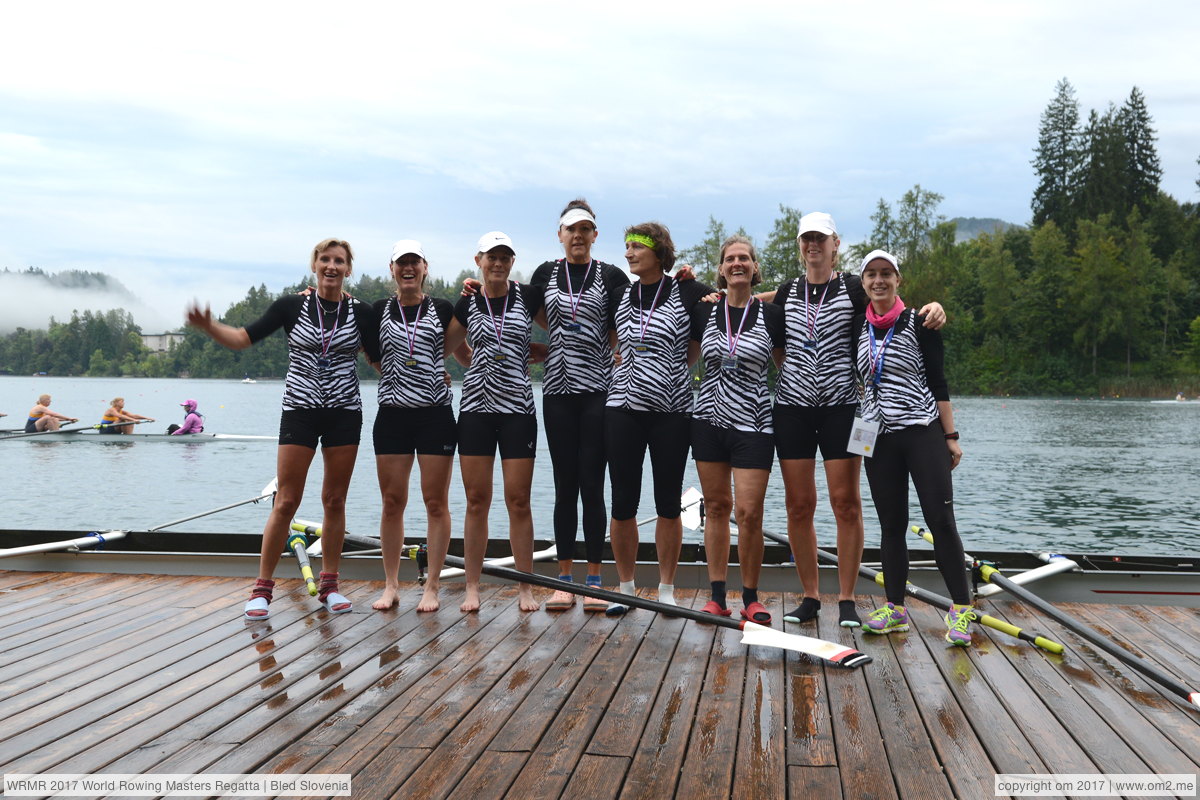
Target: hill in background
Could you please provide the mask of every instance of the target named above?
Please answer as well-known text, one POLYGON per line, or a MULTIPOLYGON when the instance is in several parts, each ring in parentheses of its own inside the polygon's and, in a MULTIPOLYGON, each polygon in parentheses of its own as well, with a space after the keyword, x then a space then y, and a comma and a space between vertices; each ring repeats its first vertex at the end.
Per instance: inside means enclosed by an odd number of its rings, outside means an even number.
POLYGON ((1024 227, 996 218, 969 218, 958 217, 948 220, 956 224, 956 243, 971 240, 984 233, 1003 233, 1010 229, 1024 227))

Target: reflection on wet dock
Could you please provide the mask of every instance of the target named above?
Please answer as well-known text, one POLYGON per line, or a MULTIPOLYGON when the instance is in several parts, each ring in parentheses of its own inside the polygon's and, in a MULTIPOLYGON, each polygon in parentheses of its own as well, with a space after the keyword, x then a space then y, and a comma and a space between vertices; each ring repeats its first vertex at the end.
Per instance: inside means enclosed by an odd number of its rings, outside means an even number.
MULTIPOLYGON (((792 630, 855 643, 876 660, 860 670, 845 670, 772 649, 742 646, 736 632, 635 610, 622 619, 585 614, 579 605, 563 614, 518 612, 513 586, 486 584, 480 614, 459 614, 460 586, 446 586, 440 613, 416 614, 419 587, 406 583, 400 607, 384 613, 369 610, 382 584, 356 580, 342 584, 356 611, 334 617, 321 609, 296 580, 281 581, 269 622, 247 623, 239 616, 247 587, 245 579, 0 571, 0 770, 6 773, 351 773, 354 798, 493 797, 992 798, 995 773, 1196 773, 1200 768, 1200 715, 1025 606, 1005 598, 988 603, 990 612, 1065 643, 1068 653, 1058 658, 982 628, 968 651, 949 647, 938 611, 912 603, 913 632, 877 638, 845 631, 828 613, 816 629, 787 625, 792 630)), ((1200 611, 1180 608, 1064 605, 1076 616, 1121 639, 1188 685, 1200 684, 1200 611)), ((796 598, 775 593, 764 598, 777 620, 796 598)), ((688 590, 679 599, 697 607, 708 598, 688 590)), ((861 597, 862 612, 878 598, 861 597)))

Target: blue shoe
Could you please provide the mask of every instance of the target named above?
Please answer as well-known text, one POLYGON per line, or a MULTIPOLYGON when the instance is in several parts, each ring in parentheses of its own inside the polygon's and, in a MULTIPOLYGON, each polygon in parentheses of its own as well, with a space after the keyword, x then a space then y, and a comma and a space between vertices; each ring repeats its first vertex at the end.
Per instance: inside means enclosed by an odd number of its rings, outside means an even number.
POLYGON ((946 641, 958 646, 969 646, 971 642, 970 623, 977 617, 974 607, 970 605, 960 605, 954 604, 944 618, 949 630, 945 636, 946 641))
POLYGON ((898 606, 889 602, 869 615, 868 620, 863 627, 864 632, 876 634, 885 634, 908 631, 909 627, 906 609, 902 606, 898 606))

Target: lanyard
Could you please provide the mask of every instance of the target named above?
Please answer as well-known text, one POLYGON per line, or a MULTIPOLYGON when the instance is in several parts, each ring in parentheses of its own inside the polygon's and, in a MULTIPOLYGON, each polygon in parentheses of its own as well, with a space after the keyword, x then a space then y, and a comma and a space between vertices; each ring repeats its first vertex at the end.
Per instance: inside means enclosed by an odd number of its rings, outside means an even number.
POLYGON ((566 279, 569 305, 571 310, 571 321, 575 323, 577 310, 582 298, 585 286, 595 260, 590 260, 582 282, 580 291, 578 295, 574 295, 570 275, 569 263, 564 259, 563 264, 563 268, 566 274, 566 279))
POLYGON ((667 280, 665 274, 660 280, 659 285, 655 293, 649 313, 645 311, 642 305, 642 284, 639 280, 638 287, 638 306, 640 318, 640 325, 639 342, 644 340, 645 333, 653 316, 661 292, 667 280))
POLYGON ((422 298, 417 311, 416 318, 410 331, 403 308, 400 304, 399 299, 397 299, 397 306, 408 344, 408 354, 411 359, 414 353, 418 327, 425 309, 425 298, 422 298))
POLYGON ((321 357, 326 358, 335 336, 338 324, 338 320, 342 298, 339 298, 335 311, 333 324, 329 334, 328 339, 326 339, 324 325, 324 315, 320 297, 314 294, 316 299, 317 313, 319 324, 319 333, 321 344, 321 357))
POLYGON ((880 384, 884 363, 884 353, 885 349, 892 339, 895 329, 895 323, 889 329, 884 340, 878 347, 878 352, 876 352, 876 340, 873 328, 870 330, 868 339, 870 348, 871 371, 873 373, 872 384, 877 390, 880 384))
MULTIPOLYGON (((482 293, 488 308, 489 313, 488 315, 496 335, 497 347, 497 353, 501 352, 501 342, 506 316, 507 294, 502 300, 501 314, 499 323, 497 323, 493 308, 485 289, 482 293)), ((511 283, 509 288, 511 293, 512 289, 511 283)))
POLYGON ((816 339, 816 325, 824 303, 830 284, 834 282, 832 278, 826 283, 820 299, 817 304, 815 313, 810 316, 809 303, 809 285, 806 278, 804 289, 805 313, 805 321, 808 333, 808 337, 811 341, 816 339))
POLYGON ((724 310, 726 322, 726 331, 729 356, 734 357, 737 346, 753 305, 758 300, 753 298, 752 303, 748 304, 743 311, 743 315, 740 321, 737 334, 733 336, 729 312, 728 300, 726 300, 724 310))

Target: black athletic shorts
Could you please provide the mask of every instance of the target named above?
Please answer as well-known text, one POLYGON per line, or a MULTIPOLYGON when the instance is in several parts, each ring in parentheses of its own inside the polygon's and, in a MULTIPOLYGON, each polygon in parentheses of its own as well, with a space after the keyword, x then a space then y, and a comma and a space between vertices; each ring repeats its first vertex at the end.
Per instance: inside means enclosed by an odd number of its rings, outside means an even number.
POLYGON ((460 413, 458 424, 458 447, 460 456, 495 456, 498 447, 501 459, 534 458, 536 454, 537 436, 537 417, 533 414, 476 412, 464 411, 460 413))
POLYGON ((362 412, 357 410, 330 408, 284 410, 281 416, 279 445, 299 445, 316 449, 318 442, 324 447, 359 445, 362 423, 362 412))
POLYGON ((857 457, 846 450, 855 416, 856 404, 814 407, 776 404, 773 409, 773 420, 775 445, 779 459, 814 459, 819 448, 823 459, 827 461, 857 457))
POLYGON ((693 419, 691 426, 691 445, 693 460, 698 461, 728 463, 734 468, 771 470, 774 458, 774 443, 772 434, 717 427, 705 421, 693 419))
POLYGON ((373 442, 376 455, 432 455, 453 456, 457 443, 457 428, 451 405, 429 407, 409 408, 390 406, 380 406, 373 426, 373 442))

